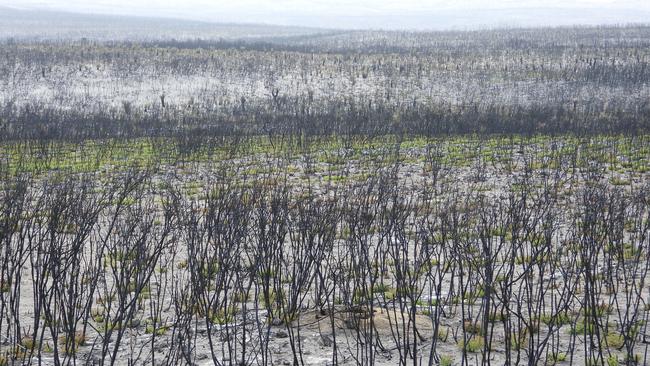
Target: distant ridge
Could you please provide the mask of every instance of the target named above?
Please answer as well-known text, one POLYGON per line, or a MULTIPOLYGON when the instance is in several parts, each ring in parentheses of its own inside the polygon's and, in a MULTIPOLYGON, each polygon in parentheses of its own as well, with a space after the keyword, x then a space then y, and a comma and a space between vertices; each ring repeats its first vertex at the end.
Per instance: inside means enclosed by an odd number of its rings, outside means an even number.
POLYGON ((533 8, 529 9, 469 10, 444 10, 434 13, 409 14, 397 12, 390 16, 376 15, 364 17, 350 15, 340 16, 324 15, 311 19, 308 26, 299 25, 308 21, 289 15, 271 15, 274 24, 265 23, 252 18, 245 22, 195 20, 164 17, 125 15, 91 14, 29 8, 6 7, 0 5, 0 39, 60 40, 71 39, 148 41, 157 40, 257 40, 261 41, 321 35, 329 35, 358 30, 405 30, 409 31, 474 30, 512 28, 551 27, 579 25, 586 26, 638 24, 649 24, 650 12, 631 10, 533 8))
MULTIPOLYGON (((263 36, 269 35, 270 24, 285 27, 280 33, 285 34, 311 33, 325 29, 348 29, 419 30, 471 30, 491 28, 586 25, 643 24, 650 23, 650 8, 592 7, 570 7, 548 6, 539 7, 479 8, 462 9, 458 8, 447 8, 438 10, 410 11, 412 10, 375 11, 364 14, 335 9, 321 13, 309 8, 280 10, 248 9, 249 13, 237 13, 233 10, 197 9, 188 8, 180 12, 173 12, 168 9, 151 9, 148 17, 139 17, 140 11, 99 8, 88 8, 81 12, 74 13, 62 10, 57 10, 46 2, 28 4, 20 6, 2 7, 8 0, 0 0, 0 19, 6 22, 6 18, 15 23, 15 18, 35 22, 30 18, 45 19, 56 17, 66 21, 82 21, 88 17, 105 22, 128 22, 135 19, 148 25, 152 23, 168 22, 173 19, 175 23, 194 30, 217 24, 227 26, 255 25, 263 36), (114 15, 95 15, 110 13, 114 15)), ((271 31, 272 36, 279 35, 271 31)))
POLYGON ((196 20, 170 18, 77 13, 71 12, 48 10, 22 9, 0 6, 0 38, 31 39, 35 40, 74 39, 85 38, 95 40, 130 40, 134 41, 175 39, 179 40, 198 39, 222 39, 226 40, 245 39, 263 39, 305 36, 332 32, 325 29, 311 27, 288 26, 252 23, 211 22, 196 20))

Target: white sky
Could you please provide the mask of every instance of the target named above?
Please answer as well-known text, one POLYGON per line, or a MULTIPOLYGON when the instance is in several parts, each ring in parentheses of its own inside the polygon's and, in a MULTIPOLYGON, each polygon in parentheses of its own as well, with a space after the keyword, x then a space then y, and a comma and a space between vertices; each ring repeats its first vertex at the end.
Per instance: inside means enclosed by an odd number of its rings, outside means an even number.
MULTIPOLYGON (((524 15, 524 19, 513 19, 514 23, 530 21, 553 24, 553 19, 541 19, 533 14, 526 14, 526 9, 535 8, 561 9, 567 12, 566 17, 577 17, 569 14, 572 8, 579 19, 575 23, 622 23, 643 21, 643 15, 650 14, 650 0, 576 0, 570 1, 552 0, 373 0, 169 0, 0 0, 0 5, 22 8, 41 8, 90 13, 175 17, 211 21, 256 22, 284 24, 327 26, 327 22, 336 22, 340 19, 358 19, 373 26, 381 26, 385 23, 399 24, 399 27, 409 27, 409 17, 413 17, 413 27, 418 28, 427 15, 454 16, 464 17, 463 11, 493 10, 484 19, 485 24, 510 21, 508 16, 513 17, 512 12, 502 18, 494 19, 496 12, 515 9, 524 15), (575 9, 589 9, 589 13, 583 16, 575 9), (403 19, 396 18, 403 15, 403 19)), ((466 22, 477 22, 475 13, 473 17, 466 17, 466 22)), ((387 24, 387 28, 396 27, 387 24)), ((547 14, 542 16, 553 17, 547 14)))

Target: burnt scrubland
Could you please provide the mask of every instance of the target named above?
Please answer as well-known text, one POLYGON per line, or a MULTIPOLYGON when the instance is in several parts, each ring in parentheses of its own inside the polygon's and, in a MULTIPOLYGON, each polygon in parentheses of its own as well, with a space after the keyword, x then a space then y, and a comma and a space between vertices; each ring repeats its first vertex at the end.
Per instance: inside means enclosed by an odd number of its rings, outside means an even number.
MULTIPOLYGON (((644 365, 648 360, 650 241, 650 27, 636 26, 429 32, 347 31, 289 28, 197 25, 140 38, 108 26, 95 36, 82 39, 66 27, 40 37, 3 30, 0 54, 0 365, 283 365, 520 365, 644 365)), ((157 29, 157 22, 146 21, 142 29, 157 29)))

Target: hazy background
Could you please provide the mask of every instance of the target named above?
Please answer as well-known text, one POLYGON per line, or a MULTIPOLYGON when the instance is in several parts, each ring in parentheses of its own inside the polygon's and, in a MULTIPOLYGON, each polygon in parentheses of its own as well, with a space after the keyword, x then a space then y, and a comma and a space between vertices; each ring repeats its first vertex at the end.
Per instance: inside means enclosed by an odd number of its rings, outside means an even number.
POLYGON ((579 0, 569 1, 547 0, 507 0, 495 1, 465 0, 455 1, 433 0, 424 1, 408 0, 213 0, 0 0, 0 12, 8 12, 8 8, 30 10, 44 10, 83 13, 175 18, 215 22, 244 23, 258 23, 333 28, 364 28, 438 30, 443 29, 470 29, 507 26, 550 26, 580 24, 590 25, 601 24, 647 23, 650 18, 650 0, 579 0))

